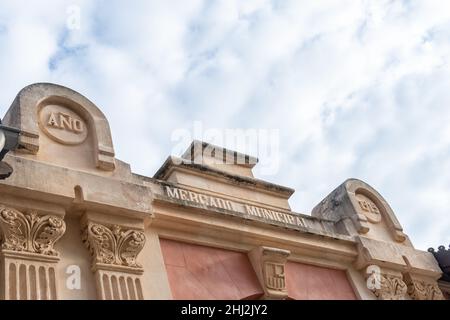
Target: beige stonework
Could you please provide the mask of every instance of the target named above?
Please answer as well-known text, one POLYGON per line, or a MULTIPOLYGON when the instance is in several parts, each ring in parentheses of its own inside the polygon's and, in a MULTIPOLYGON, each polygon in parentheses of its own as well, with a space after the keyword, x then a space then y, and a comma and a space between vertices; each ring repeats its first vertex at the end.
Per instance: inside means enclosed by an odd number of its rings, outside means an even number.
POLYGON ((404 276, 408 289, 408 294, 412 299, 417 300, 444 300, 444 296, 439 287, 437 282, 426 278, 427 277, 422 277, 415 275, 407 274, 404 276))
POLYGON ((51 215, 40 216, 37 212, 23 213, 15 209, 0 205, 0 228, 2 232, 2 241, 0 257, 1 261, 2 288, 0 292, 3 299, 39 300, 57 299, 58 295, 56 288, 58 280, 55 273, 55 269, 59 259, 59 253, 54 249, 54 245, 64 234, 66 227, 64 220, 60 217, 51 215))
POLYGON ((95 213, 87 212, 82 219, 83 223, 82 240, 90 252, 92 260, 91 269, 95 275, 97 287, 97 295, 99 299, 106 300, 140 300, 144 299, 144 293, 142 287, 142 275, 144 271, 141 264, 138 260, 138 256, 145 244, 146 240, 143 227, 143 222, 135 221, 131 222, 139 228, 130 228, 129 224, 124 221, 123 225, 108 223, 109 218, 95 213))
MULTIPOLYGON (((376 190, 358 179, 347 180, 314 208, 311 215, 297 213, 290 208, 289 199, 295 190, 255 178, 252 171, 257 162, 255 158, 195 140, 182 157, 169 157, 152 178, 133 174, 128 164, 116 159, 108 121, 98 107, 77 92, 59 85, 38 83, 21 90, 3 119, 5 124, 21 129, 20 148, 6 155, 5 160, 15 171, 10 178, 0 181, 0 227, 1 231, 0 274, 1 299, 173 299, 176 284, 168 268, 179 268, 176 256, 162 249, 162 239, 239 253, 240 264, 249 263, 256 280, 265 299, 285 299, 289 297, 288 285, 292 279, 286 275, 286 265, 291 262, 332 276, 336 274, 326 270, 337 270, 345 276, 358 299, 439 299, 443 297, 437 285, 441 272, 432 254, 415 249, 389 205, 376 190)), ((193 270, 187 264, 183 272, 205 272, 200 267, 193 270)))
POLYGON ((384 270, 378 275, 373 275, 371 290, 379 300, 402 300, 406 299, 407 287, 403 279, 402 274, 393 270, 384 270))
POLYGON ((288 294, 286 284, 286 278, 285 265, 290 254, 288 250, 266 247, 258 247, 249 252, 249 258, 257 275, 265 294, 263 299, 288 299, 288 294))
POLYGON ((4 207, 0 205, 0 227, 2 231, 2 250, 25 252, 51 256, 59 256, 54 248, 54 244, 65 232, 65 221, 60 217, 48 215, 40 216, 35 212, 25 214, 15 209, 4 207))

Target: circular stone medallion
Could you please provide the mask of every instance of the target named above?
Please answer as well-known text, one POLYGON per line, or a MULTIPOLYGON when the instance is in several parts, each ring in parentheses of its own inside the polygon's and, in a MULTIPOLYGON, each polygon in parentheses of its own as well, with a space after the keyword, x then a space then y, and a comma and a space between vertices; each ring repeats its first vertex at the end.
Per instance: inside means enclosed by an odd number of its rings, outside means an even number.
POLYGON ((381 221, 381 213, 379 209, 371 199, 366 196, 362 194, 356 194, 356 197, 360 211, 364 214, 369 221, 373 223, 377 223, 381 221))
POLYGON ((84 142, 88 134, 88 129, 84 120, 80 116, 70 109, 64 106, 52 104, 48 104, 41 108, 39 116, 39 125, 42 131, 46 134, 53 140, 65 145, 76 145, 84 142))

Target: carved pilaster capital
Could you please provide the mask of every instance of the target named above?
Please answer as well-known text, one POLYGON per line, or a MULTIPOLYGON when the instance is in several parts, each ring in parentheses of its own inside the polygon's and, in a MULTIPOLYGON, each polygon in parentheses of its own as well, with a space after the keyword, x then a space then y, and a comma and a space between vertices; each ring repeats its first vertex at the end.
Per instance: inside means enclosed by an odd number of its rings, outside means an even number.
POLYGON ((264 299, 286 299, 288 296, 286 284, 285 265, 287 261, 287 257, 290 255, 290 251, 275 248, 263 247, 257 247, 249 253, 249 257, 260 282, 264 290, 265 294, 264 299))
POLYGON ((428 279, 426 279, 409 274, 405 274, 405 281, 407 285, 407 292, 410 297, 415 300, 445 300, 443 294, 438 285, 437 281, 428 279))
POLYGON ((93 269, 97 269, 100 265, 105 269, 117 268, 127 269, 132 272, 134 270, 141 270, 142 266, 137 261, 137 257, 143 248, 146 240, 145 234, 141 231, 132 229, 123 229, 120 225, 108 226, 98 223, 88 222, 83 231, 83 241, 90 251, 93 259, 93 269))
POLYGON ((365 273, 368 275, 368 279, 367 283, 368 287, 374 294, 379 300, 401 300, 405 299, 407 291, 407 286, 403 279, 403 277, 401 273, 397 271, 382 269, 375 265, 374 265, 367 268, 367 271, 372 271, 365 273))
POLYGON ((403 277, 388 274, 384 275, 383 274, 380 276, 381 284, 379 289, 375 288, 373 290, 374 294, 381 300, 403 300, 407 291, 407 287, 405 283, 402 278, 403 277))
POLYGON ((0 227, 2 231, 2 249, 12 251, 24 252, 57 257, 59 253, 54 249, 54 245, 58 239, 60 239, 65 232, 66 228, 65 222, 61 217, 50 215, 39 216, 36 212, 24 213, 17 210, 0 205, 0 227))

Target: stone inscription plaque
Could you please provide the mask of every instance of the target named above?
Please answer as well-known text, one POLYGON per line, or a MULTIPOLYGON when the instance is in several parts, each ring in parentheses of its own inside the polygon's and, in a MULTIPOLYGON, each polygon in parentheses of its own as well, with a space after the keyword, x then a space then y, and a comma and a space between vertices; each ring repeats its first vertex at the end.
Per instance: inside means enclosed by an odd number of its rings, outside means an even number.
POLYGON ((381 213, 379 209, 371 199, 366 196, 362 194, 356 194, 356 196, 358 203, 360 211, 366 216, 369 221, 373 223, 377 223, 381 221, 381 213))
POLYGON ((88 135, 88 129, 84 120, 80 116, 70 109, 64 106, 53 104, 45 105, 40 111, 39 120, 39 125, 42 131, 53 140, 59 143, 69 145, 75 145, 83 143, 86 139, 88 135))

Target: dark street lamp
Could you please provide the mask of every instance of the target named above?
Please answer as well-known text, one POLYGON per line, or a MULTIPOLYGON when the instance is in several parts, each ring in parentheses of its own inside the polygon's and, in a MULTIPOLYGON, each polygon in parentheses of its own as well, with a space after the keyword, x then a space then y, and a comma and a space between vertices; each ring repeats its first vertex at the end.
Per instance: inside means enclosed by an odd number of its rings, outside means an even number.
POLYGON ((13 170, 11 166, 6 163, 2 161, 4 157, 9 151, 14 150, 18 147, 19 143, 18 143, 20 131, 19 129, 14 128, 2 125, 0 120, 0 180, 8 178, 12 174, 13 170))

